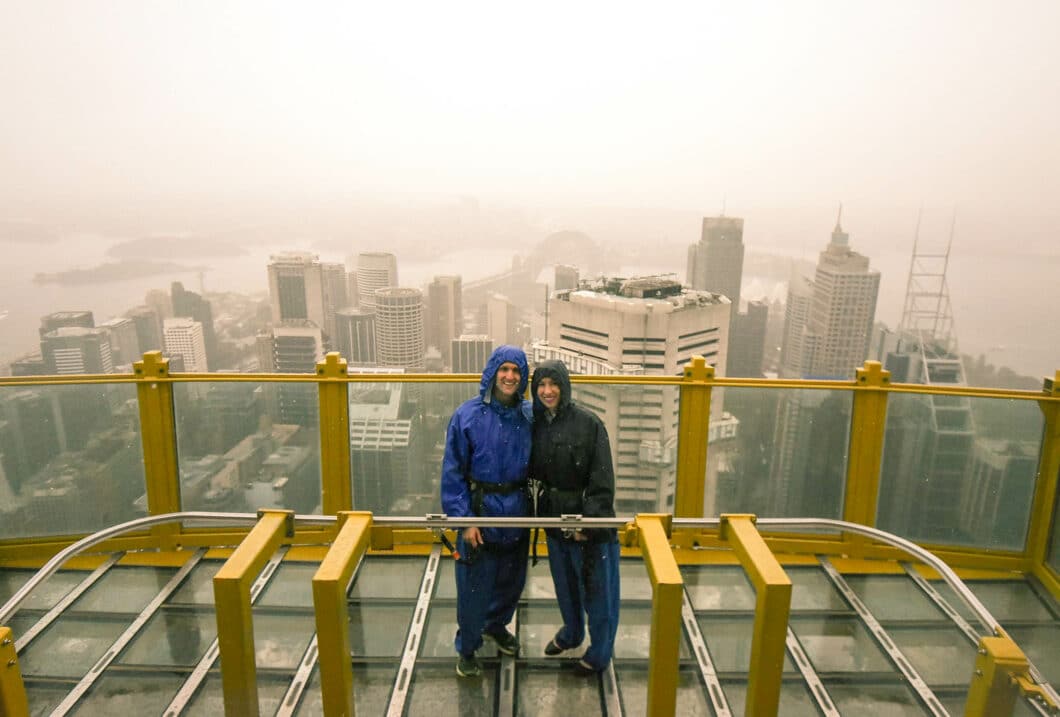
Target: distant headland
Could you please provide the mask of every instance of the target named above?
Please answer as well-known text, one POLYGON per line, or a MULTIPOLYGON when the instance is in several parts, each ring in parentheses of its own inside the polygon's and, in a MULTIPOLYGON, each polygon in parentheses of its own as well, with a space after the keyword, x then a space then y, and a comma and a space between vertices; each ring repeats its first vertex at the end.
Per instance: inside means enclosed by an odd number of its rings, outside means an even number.
POLYGON ((184 265, 172 262, 164 262, 145 260, 128 260, 119 262, 108 262, 91 268, 77 269, 51 273, 38 273, 34 275, 33 282, 39 284, 79 285, 110 282, 147 277, 162 274, 187 273, 205 271, 209 267, 184 265))

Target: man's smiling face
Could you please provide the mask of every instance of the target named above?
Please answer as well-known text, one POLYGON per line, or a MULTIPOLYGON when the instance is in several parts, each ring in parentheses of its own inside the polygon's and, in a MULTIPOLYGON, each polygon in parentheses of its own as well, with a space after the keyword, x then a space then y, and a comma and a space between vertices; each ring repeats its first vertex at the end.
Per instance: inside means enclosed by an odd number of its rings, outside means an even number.
POLYGON ((495 377, 493 393, 496 398, 505 403, 511 403, 515 401, 518 391, 521 378, 521 373, 519 368, 514 362, 504 362, 498 369, 495 377))

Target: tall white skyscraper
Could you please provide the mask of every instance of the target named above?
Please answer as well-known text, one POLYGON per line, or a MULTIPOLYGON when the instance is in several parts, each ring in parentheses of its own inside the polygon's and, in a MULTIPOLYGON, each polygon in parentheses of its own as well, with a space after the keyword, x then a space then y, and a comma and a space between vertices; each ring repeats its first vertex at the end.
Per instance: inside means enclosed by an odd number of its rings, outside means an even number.
POLYGON ((205 342, 202 324, 189 318, 176 318, 166 319, 163 324, 163 338, 165 350, 168 354, 179 354, 183 357, 185 372, 208 372, 205 342))
POLYGON ((377 290, 374 295, 377 365, 385 367, 402 367, 411 372, 424 370, 425 339, 424 332, 424 310, 422 292, 411 288, 386 288, 377 290))
POLYGON ((286 252, 271 256, 268 268, 270 301, 272 321, 276 325, 290 321, 309 321, 323 331, 327 330, 328 303, 326 293, 323 267, 317 255, 306 252, 286 252))
POLYGON ((386 288, 397 287, 398 283, 398 278, 396 257, 392 253, 380 252, 364 252, 357 255, 356 266, 356 281, 358 296, 358 304, 363 308, 371 308, 375 306, 377 290, 386 288))
MULTIPOLYGON (((731 302, 720 294, 684 289, 672 278, 654 277, 628 280, 605 280, 568 292, 556 292, 550 300, 547 342, 532 347, 533 361, 560 357, 573 373, 679 375, 692 356, 701 355, 723 376, 727 350, 731 302)), ((625 386, 619 388, 593 385, 575 387, 574 398, 602 418, 610 436, 616 477, 616 508, 617 512, 672 511, 675 496, 678 395, 677 387, 625 386)), ((711 426, 724 419, 721 396, 716 394, 712 402, 711 426)), ((713 480, 708 466, 707 493, 713 497, 713 480)))
POLYGON ((452 366, 451 341, 463 333, 462 281, 460 275, 435 276, 428 287, 426 333, 427 331, 427 345, 436 347, 441 353, 444 365, 452 366))

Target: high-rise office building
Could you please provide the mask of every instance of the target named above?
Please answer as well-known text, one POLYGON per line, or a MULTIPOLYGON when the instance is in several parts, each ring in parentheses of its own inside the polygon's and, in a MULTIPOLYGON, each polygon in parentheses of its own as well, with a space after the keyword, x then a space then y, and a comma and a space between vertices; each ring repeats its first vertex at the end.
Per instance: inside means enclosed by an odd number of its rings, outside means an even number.
POLYGON ((731 328, 726 376, 761 378, 769 308, 765 302, 751 300, 747 305, 747 311, 736 313, 731 328))
POLYGON ((136 329, 139 350, 141 354, 149 351, 162 350, 163 346, 162 337, 161 318, 155 309, 146 305, 141 305, 126 312, 126 316, 133 321, 136 329))
POLYGON ((105 330, 96 328, 86 328, 79 326, 66 326, 52 330, 41 337, 41 352, 47 373, 61 375, 86 374, 104 374, 113 372, 113 362, 109 339, 105 330))
POLYGON ((457 373, 481 373, 495 346, 489 336, 463 334, 451 341, 450 351, 452 358, 452 372, 457 373))
MULTIPOLYGON (((729 335, 730 299, 719 294, 685 289, 675 280, 660 276, 639 279, 584 282, 578 291, 556 292, 549 300, 550 318, 546 343, 533 346, 532 353, 535 363, 546 358, 562 358, 573 373, 678 375, 694 356, 704 356, 723 376, 729 335)), ((623 386, 621 390, 593 385, 575 387, 574 398, 601 417, 610 435, 616 476, 616 511, 627 512, 672 510, 675 493, 678 393, 674 387, 623 386)), ((713 396, 711 424, 732 419, 723 413, 721 395, 713 396)), ((712 500, 717 464, 707 467, 708 503, 712 500)))
POLYGON ((518 340, 520 313, 517 306, 504 295, 494 293, 487 298, 487 332, 496 345, 506 344, 521 345, 522 342, 518 340))
POLYGON ((424 370, 425 339, 424 334, 424 314, 422 292, 411 288, 389 288, 377 290, 374 295, 377 362, 381 367, 403 367, 411 372, 424 370))
POLYGON ((363 252, 357 256, 355 269, 358 298, 358 305, 364 308, 371 308, 375 306, 377 290, 398 287, 398 275, 396 258, 393 254, 385 252, 363 252))
MULTIPOLYGON (((353 504, 355 509, 387 514, 400 514, 405 512, 398 507, 414 493, 423 493, 431 490, 424 476, 422 455, 418 440, 420 431, 418 421, 405 417, 402 407, 410 385, 393 383, 351 384, 349 412, 351 451, 351 467, 353 504)), ((400 372, 400 369, 378 369, 369 373, 400 372)))
POLYGON ((317 255, 307 252, 286 252, 271 256, 268 271, 271 313, 274 326, 287 322, 311 322, 323 332, 327 330, 327 316, 328 306, 323 269, 317 255))
MULTIPOLYGON (((870 268, 869 259, 849 248, 849 238, 838 219, 829 244, 820 254, 814 278, 794 277, 789 287, 779 375, 785 378, 851 378, 868 357, 880 277, 879 272, 870 268)), ((841 510, 842 477, 838 462, 820 462, 820 448, 823 441, 833 440, 837 450, 843 451, 847 440, 845 417, 849 417, 851 403, 819 391, 795 391, 785 395, 779 402, 775 427, 771 469, 769 510, 775 514, 790 515, 812 514, 838 518, 841 510)))
POLYGON ((62 311, 49 314, 41 318, 41 325, 39 331, 41 337, 48 333, 60 328, 70 327, 91 328, 95 326, 93 314, 91 311, 62 311))
POLYGON ((136 361, 141 359, 143 352, 140 351, 138 334, 133 320, 125 317, 115 317, 101 323, 99 327, 106 332, 111 345, 112 359, 115 366, 129 365, 136 361))
MULTIPOLYGON (((781 372, 784 377, 850 378, 866 359, 872 332, 880 278, 879 272, 870 268, 869 258, 850 249, 848 236, 837 221, 830 243, 820 254, 803 325, 802 316, 792 318, 803 326, 796 337, 796 326, 785 327, 785 342, 795 341, 783 347, 781 372)), ((798 294, 803 288, 794 284, 789 291, 798 294)))
POLYGON ((197 322, 201 325, 207 365, 218 368, 218 351, 216 335, 213 324, 213 314, 210 302, 197 293, 186 290, 181 282, 172 282, 171 287, 171 299, 174 318, 189 318, 197 322))
POLYGON ((347 276, 344 264, 325 262, 321 264, 324 287, 325 301, 325 321, 324 330, 326 335, 332 338, 332 346, 336 345, 334 338, 337 334, 336 315, 338 310, 351 306, 353 302, 349 300, 347 289, 347 276))
POLYGON ((443 363, 447 366, 452 366, 451 345, 452 339, 463 334, 462 282, 460 276, 448 275, 435 277, 428 287, 427 302, 427 319, 425 329, 427 333, 427 345, 436 347, 441 353, 443 363))
POLYGON ((686 283, 693 289, 721 293, 731 300, 734 314, 739 307, 744 256, 743 231, 743 218, 721 217, 704 217, 700 242, 689 246, 686 283))
POLYGON ((375 310, 356 307, 342 309, 336 312, 336 337, 333 345, 347 361, 349 366, 374 366, 377 362, 375 330, 375 310))
POLYGON ((165 320, 163 326, 165 352, 170 355, 178 354, 183 358, 184 370, 188 372, 203 373, 210 371, 206 351, 203 324, 190 318, 178 317, 165 320))
MULTIPOLYGON (((315 373, 317 364, 324 359, 325 351, 322 330, 311 321, 287 321, 257 337, 257 349, 260 363, 264 371, 282 373, 315 373)), ((267 384, 265 393, 267 407, 275 422, 306 427, 316 427, 319 421, 317 389, 312 384, 267 384)))

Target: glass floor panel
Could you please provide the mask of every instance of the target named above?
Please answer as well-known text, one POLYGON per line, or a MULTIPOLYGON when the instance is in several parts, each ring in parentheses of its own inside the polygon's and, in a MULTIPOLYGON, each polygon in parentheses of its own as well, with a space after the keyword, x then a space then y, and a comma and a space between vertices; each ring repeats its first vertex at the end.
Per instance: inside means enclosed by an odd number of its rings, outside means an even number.
MULTIPOLYGON (((647 715, 647 697, 648 665, 644 663, 638 665, 616 662, 615 670, 621 704, 625 715, 647 715)), ((701 676, 696 668, 682 666, 679 672, 676 702, 676 714, 682 717, 712 717, 715 713, 706 692, 701 676)))
POLYGON ((877 620, 882 621, 948 620, 946 615, 907 575, 845 575, 845 580, 877 620))
MULTIPOLYGON (((354 663, 353 668, 354 702, 355 713, 359 715, 384 715, 389 702, 397 667, 396 662, 389 665, 367 665, 354 663)), ((305 692, 294 714, 299 717, 305 717, 323 715, 323 707, 320 684, 319 669, 315 668, 305 692)))
POLYGON ((118 658, 118 662, 125 665, 194 667, 216 637, 216 616, 212 611, 163 608, 153 616, 118 658))
MULTIPOLYGON (((189 702, 181 717, 197 716, 212 717, 224 714, 224 704, 221 674, 216 670, 212 670, 205 679, 203 684, 189 702)), ((258 702, 261 715, 273 715, 278 709, 289 686, 292 676, 269 675, 258 672, 258 702)))
MULTIPOLYGON (((800 682, 785 681, 781 685, 778 717, 818 717, 820 713, 813 698, 804 683, 800 682)), ((747 682, 726 682, 722 685, 732 715, 740 716, 745 714, 747 691, 747 682)))
POLYGON ((169 568, 142 566, 129 567, 123 566, 113 566, 103 576, 72 604, 69 610, 73 612, 101 612, 137 614, 161 591, 177 571, 175 568, 169 568))
MULTIPOLYGON (((60 570, 46 580, 29 594, 21 604, 19 610, 34 610, 47 611, 53 607, 75 587, 91 574, 87 571, 60 570)), ((0 605, 6 603, 36 572, 31 570, 14 569, 10 570, 0 570, 0 605)))
MULTIPOLYGON (((820 567, 801 564, 785 568, 793 582, 792 631, 843 714, 926 715, 917 695, 903 683, 899 672, 820 567)), ((202 561, 77 705, 79 713, 160 713, 216 636, 212 578, 224 561, 202 561)), ((116 565, 19 654, 34 714, 48 714, 173 575, 174 569, 116 565)), ((350 642, 354 662, 356 703, 360 714, 381 714, 389 700, 427 563, 425 556, 369 556, 362 564, 349 594, 350 642)), ((975 658, 975 646, 907 575, 888 573, 844 576, 910 663, 955 714, 961 713, 975 658)), ((531 569, 518 614, 522 656, 517 662, 513 697, 516 714, 599 714, 603 708, 600 680, 574 675, 569 665, 587 646, 547 659, 542 650, 561 625, 546 558, 531 569)), ((406 714, 493 714, 497 708, 500 660, 491 640, 478 651, 486 673, 480 680, 459 680, 454 672, 455 598, 452 560, 442 560, 409 688, 406 714)), ((754 593, 739 565, 690 565, 681 568, 699 629, 717 670, 733 714, 742 714, 753 624, 754 593)), ((262 715, 276 711, 315 631, 310 584, 318 563, 282 562, 253 608, 262 715)), ((968 583, 1054 685, 1060 680, 1060 622, 1056 605, 1023 579, 968 583)), ((614 665, 625 714, 641 714, 645 710, 651 616, 650 585, 643 562, 628 558, 621 563, 622 599, 614 665)), ((85 571, 62 571, 35 593, 10 623, 17 636, 31 628, 47 610, 90 574, 85 571)), ((679 715, 713 715, 706 688, 686 638, 680 641, 679 715)), ((815 702, 789 654, 785 656, 780 715, 815 714, 815 702)), ((184 714, 218 714, 223 703, 216 665, 184 714)), ((321 714, 319 680, 315 669, 295 713, 321 714)), ((32 572, 0 569, 0 589, 11 595, 32 572)), ((945 584, 933 583, 957 609, 962 609, 945 584)))
POLYGON ((312 584, 312 579, 319 567, 318 563, 284 562, 276 570, 265 589, 256 602, 255 606, 299 607, 313 609, 312 584))
POLYGON ((728 610, 753 611, 756 603, 755 592, 744 571, 740 566, 682 566, 681 571, 694 611, 717 610, 728 610))
POLYGON ((162 673, 140 674, 107 670, 97 681, 89 692, 78 701, 71 714, 93 715, 138 715, 161 714, 188 676, 178 673, 162 673))
POLYGON ((485 660, 482 664, 482 677, 477 679, 459 679, 455 673, 455 655, 453 660, 440 664, 421 664, 416 666, 411 679, 406 712, 407 717, 437 717, 441 715, 458 715, 465 717, 493 715, 495 711, 497 668, 496 661, 485 660))

